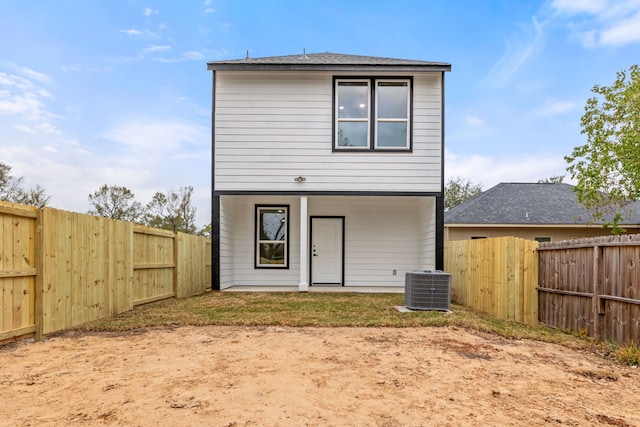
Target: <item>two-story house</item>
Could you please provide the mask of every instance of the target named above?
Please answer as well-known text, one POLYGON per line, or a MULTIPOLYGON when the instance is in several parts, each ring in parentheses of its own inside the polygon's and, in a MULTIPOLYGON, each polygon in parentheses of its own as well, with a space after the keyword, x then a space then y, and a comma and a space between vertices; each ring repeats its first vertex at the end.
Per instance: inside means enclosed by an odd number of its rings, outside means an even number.
POLYGON ((452 69, 448 63, 383 58, 329 53, 308 54, 208 62, 208 69, 213 71, 212 146, 213 157, 212 238, 213 290, 237 286, 291 286, 305 292, 313 285, 362 286, 404 286, 405 272, 419 269, 442 269, 443 263, 444 230, 443 175, 444 135, 444 73, 452 69))

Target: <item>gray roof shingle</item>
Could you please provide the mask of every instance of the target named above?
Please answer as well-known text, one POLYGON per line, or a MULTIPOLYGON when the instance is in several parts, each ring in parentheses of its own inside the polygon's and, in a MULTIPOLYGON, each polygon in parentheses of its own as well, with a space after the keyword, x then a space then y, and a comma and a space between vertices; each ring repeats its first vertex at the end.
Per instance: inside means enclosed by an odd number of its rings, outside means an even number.
POLYGON ((325 53, 304 53, 293 55, 253 58, 247 57, 242 59, 214 61, 208 62, 208 70, 320 70, 351 70, 374 69, 382 71, 389 70, 434 71, 451 71, 450 63, 377 57, 323 52, 325 53))
MULTIPOLYGON (((578 201, 572 185, 568 184, 532 183, 500 183, 477 196, 457 206, 445 213, 445 224, 586 224, 592 222, 592 217, 589 211, 583 206, 578 201)), ((633 213, 631 217, 623 219, 622 224, 640 224, 640 201, 628 206, 633 213)))

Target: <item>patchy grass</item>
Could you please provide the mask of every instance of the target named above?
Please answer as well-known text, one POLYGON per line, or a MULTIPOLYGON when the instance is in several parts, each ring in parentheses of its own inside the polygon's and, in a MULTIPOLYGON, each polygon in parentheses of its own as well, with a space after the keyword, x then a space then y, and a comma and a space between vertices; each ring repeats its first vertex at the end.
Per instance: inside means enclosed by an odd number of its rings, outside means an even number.
POLYGON ((404 305, 404 296, 399 294, 321 293, 308 293, 288 292, 274 293, 252 292, 241 293, 231 292, 209 292, 199 296, 178 300, 174 299, 146 305, 114 317, 96 321, 73 328, 78 331, 97 332, 104 331, 119 332, 151 327, 220 325, 229 326, 282 326, 301 327, 305 326, 328 327, 429 327, 453 326, 481 332, 493 333, 509 339, 532 339, 547 342, 569 344, 576 347, 584 347, 587 342, 572 334, 540 326, 531 326, 509 321, 500 320, 453 303, 451 312, 423 311, 401 313, 394 307, 404 305))
POLYGON ((613 351, 613 356, 619 363, 631 366, 640 366, 640 346, 639 346, 633 342, 631 342, 625 346, 615 348, 613 351))

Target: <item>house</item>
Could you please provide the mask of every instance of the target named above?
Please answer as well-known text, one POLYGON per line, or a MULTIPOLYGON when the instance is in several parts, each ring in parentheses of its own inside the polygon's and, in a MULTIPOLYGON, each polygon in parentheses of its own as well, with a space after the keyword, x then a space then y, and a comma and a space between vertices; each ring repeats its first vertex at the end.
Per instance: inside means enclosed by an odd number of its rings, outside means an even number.
MULTIPOLYGON (((541 241, 550 241, 607 235, 611 234, 611 230, 593 222, 591 213, 578 201, 572 185, 561 183, 501 183, 453 208, 445 213, 445 240, 461 240, 491 237, 512 236, 541 241)), ((633 209, 634 214, 626 218, 622 226, 629 233, 640 233, 640 209, 633 209)))
POLYGON ((208 62, 213 78, 212 138, 213 152, 212 241, 212 289, 223 289, 235 286, 293 286, 304 292, 313 285, 358 286, 404 286, 405 272, 420 269, 442 268, 444 239, 443 163, 444 141, 444 74, 452 68, 448 63, 325 53, 312 54, 303 53, 295 55, 208 62))

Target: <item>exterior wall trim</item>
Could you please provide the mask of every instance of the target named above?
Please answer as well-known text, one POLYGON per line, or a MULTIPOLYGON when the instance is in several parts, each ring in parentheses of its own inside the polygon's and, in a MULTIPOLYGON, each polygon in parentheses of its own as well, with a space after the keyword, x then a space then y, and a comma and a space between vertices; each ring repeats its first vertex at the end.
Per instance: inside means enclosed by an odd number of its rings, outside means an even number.
POLYGON ((215 119, 216 103, 216 77, 215 70, 212 74, 212 85, 211 132, 211 144, 212 148, 211 153, 212 158, 211 175, 212 200, 211 203, 211 240, 212 238, 211 262, 212 266, 211 271, 211 290, 220 290, 220 196, 215 193, 215 135, 216 123, 215 119))

